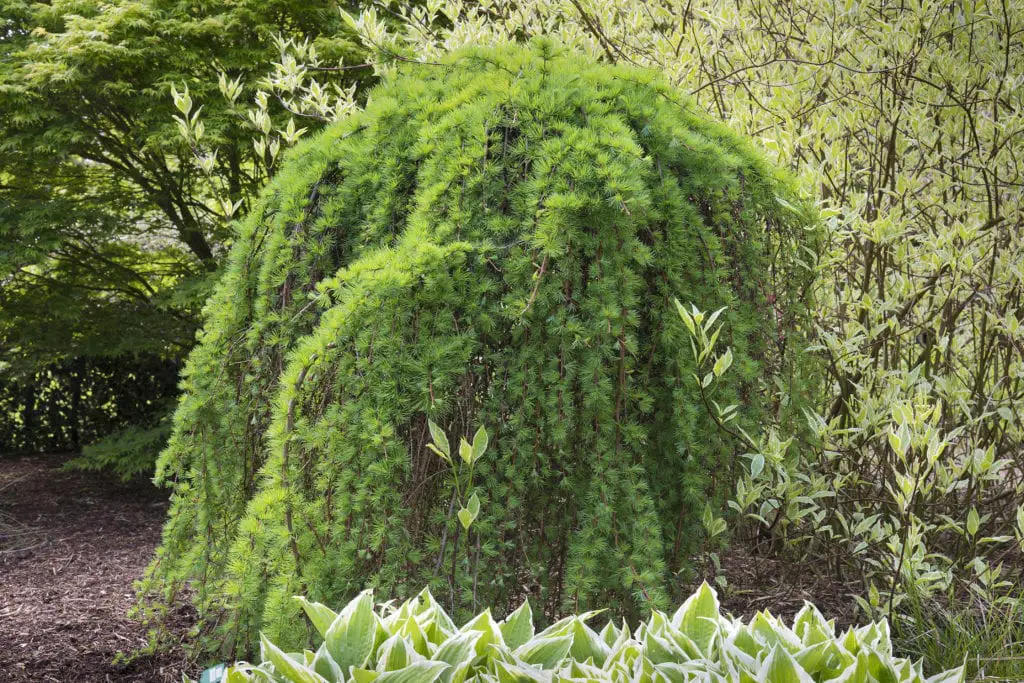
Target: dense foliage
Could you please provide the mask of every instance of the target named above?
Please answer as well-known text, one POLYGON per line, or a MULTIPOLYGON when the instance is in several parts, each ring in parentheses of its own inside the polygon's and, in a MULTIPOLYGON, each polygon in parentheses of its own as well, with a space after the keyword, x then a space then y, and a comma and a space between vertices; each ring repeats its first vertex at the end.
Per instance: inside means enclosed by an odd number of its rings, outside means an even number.
POLYGON ((1024 332, 1021 296, 1024 279, 1024 221, 1020 148, 1024 129, 1024 4, 1017 2, 780 2, 761 0, 739 3, 673 0, 626 4, 613 0, 532 0, 514 3, 449 1, 405 9, 403 27, 393 30, 371 9, 354 21, 367 45, 379 47, 384 70, 392 55, 429 60, 458 45, 511 43, 533 35, 549 35, 609 62, 653 66, 707 110, 757 139, 821 198, 828 234, 816 298, 817 347, 828 373, 809 419, 813 441, 768 425, 758 443, 764 470, 740 483, 733 508, 741 513, 735 534, 760 548, 791 551, 794 558, 864 586, 868 609, 892 609, 908 585, 930 594, 969 588, 984 600, 994 599, 1019 580, 1024 566, 1024 332))
MULTIPOLYGON (((170 427, 158 410, 173 389, 166 372, 194 343, 198 314, 233 238, 228 219, 249 215, 231 283, 209 309, 219 331, 207 333, 187 385, 218 400, 185 400, 178 417, 196 432, 179 431, 163 474, 177 483, 176 516, 149 586, 172 592, 192 576, 211 621, 225 608, 227 634, 252 639, 270 592, 289 605, 280 575, 281 522, 266 530, 252 496, 280 514, 322 490, 343 491, 323 470, 279 470, 283 444, 304 464, 328 448, 353 461, 311 401, 329 395, 323 368, 343 369, 335 354, 352 347, 379 360, 380 336, 365 348, 345 337, 305 371, 301 352, 333 308, 374 287, 362 278, 393 273, 384 256, 363 275, 346 269, 379 247, 390 216, 414 215, 425 190, 403 184, 406 164, 473 153, 444 140, 437 150, 376 147, 377 168, 361 170, 366 185, 345 185, 348 196, 389 199, 342 238, 327 225, 312 229, 343 182, 329 173, 292 171, 259 203, 255 198, 280 167, 283 151, 330 122, 358 111, 377 75, 405 69, 405 79, 439 70, 445 54, 462 45, 504 45, 544 34, 607 64, 653 67, 689 103, 745 135, 819 197, 827 230, 814 293, 813 352, 821 356, 827 382, 791 377, 768 387, 752 383, 749 311, 720 293, 669 290, 638 327, 663 314, 679 332, 688 375, 680 375, 687 434, 710 438, 709 461, 742 449, 746 470, 729 501, 718 495, 699 516, 707 534, 757 553, 777 553, 862 588, 868 611, 911 612, 896 631, 931 660, 1005 645, 1023 603, 1010 589, 1024 569, 1023 325, 1024 235, 1019 151, 1024 134, 1024 3, 999 1, 857 2, 542 0, 347 3, 349 18, 330 1, 0 0, 0 451, 75 447, 99 438, 79 464, 115 468, 123 477, 148 470, 170 427), (249 506, 249 539, 278 542, 252 548, 260 563, 247 574, 237 521, 249 506), (781 420, 801 399, 792 387, 811 392, 806 433, 781 420), (964 596, 966 586, 977 603, 933 604, 934 595, 964 596), (672 317, 671 295, 681 298, 683 318, 672 317)), ((489 542, 506 519, 505 480, 491 490, 497 465, 534 454, 534 442, 498 433, 508 408, 469 400, 494 382, 437 393, 430 373, 425 388, 409 381, 389 394, 388 409, 352 421, 366 452, 400 441, 416 465, 396 477, 399 492, 416 476, 427 482, 411 497, 441 500, 411 527, 435 559, 413 556, 402 594, 430 579, 437 593, 463 611, 506 588, 480 584, 473 567, 499 562, 505 550, 489 542), (460 468, 424 451, 428 414, 459 438, 485 422, 500 445, 479 463, 478 516, 467 535, 452 516, 472 499, 452 491, 460 468), (418 423, 387 418, 420 406, 418 423)), ((442 349, 395 339, 417 353, 383 385, 426 368, 482 358, 466 350, 486 335, 519 335, 549 298, 552 263, 540 241, 493 241, 498 254, 522 248, 513 302, 467 333, 461 312, 453 346, 442 349)), ((445 303, 488 282, 475 270, 482 247, 436 244, 452 273, 448 290, 360 316, 372 323, 445 303)), ((374 581, 399 522, 379 518, 341 564, 374 581)), ((557 586, 566 568, 555 562, 552 582, 526 558, 515 570, 545 611, 571 606, 557 586)), ((583 314, 574 308, 545 320, 543 344, 571 331, 573 353, 593 353, 592 338, 566 323, 583 314)), ((670 563, 636 568, 650 574, 683 564, 696 536, 669 528, 670 563)), ((357 141, 392 128, 358 129, 376 114, 358 114, 338 148, 370 155, 357 141)), ((538 399, 539 439, 561 438, 549 403, 538 399)), ((498 161, 489 154, 464 187, 478 192, 498 161)), ((638 369, 647 339, 626 334, 626 360, 638 369)), ((355 471, 377 492, 388 475, 374 464, 355 471)), ((793 239, 781 261, 816 263, 793 239)), ((439 189, 416 214, 424 221, 449 196, 439 189)), ((532 399, 554 375, 549 370, 521 390, 532 399)), ((627 121, 643 155, 657 141, 627 121)), ((364 585, 331 593, 307 586, 318 599, 341 600, 364 585)), ((305 148, 302 157, 319 168, 336 157, 305 148)), ((321 542, 319 527, 295 544, 301 554, 321 542)), ((786 311, 788 292, 765 288, 762 312, 779 296, 786 311)), ((630 419, 656 409, 642 390, 630 419)), ((564 489, 555 489, 538 518, 565 502, 564 489)), ((363 511, 369 496, 329 502, 363 511)), ((697 462, 686 481, 704 487, 703 462, 697 462)), ((783 362, 756 358, 765 374, 778 374, 783 362)), ((448 204, 438 214, 446 226, 462 216, 448 204)), ((424 256, 415 265, 426 273, 443 267, 424 256)), ((636 529, 667 528, 639 514, 636 529)), ((533 169, 503 166, 513 182, 533 169)), ((615 506, 603 525, 623 523, 615 506)), ((465 374, 476 381, 494 365, 465 374)))
POLYGON ((598 65, 540 41, 528 49, 468 50, 437 64, 411 64, 372 93, 368 107, 296 149, 241 229, 190 363, 171 441, 158 464, 158 478, 174 486, 170 517, 148 587, 171 593, 189 581, 207 620, 219 623, 222 641, 245 648, 260 629, 290 645, 301 640, 296 592, 333 602, 369 584, 400 596, 427 582, 460 615, 484 602, 501 608, 530 593, 547 614, 613 602, 626 614, 668 603, 678 589, 674 578, 700 540, 701 509, 730 487, 735 444, 715 426, 693 376, 695 360, 673 298, 726 309, 732 370, 715 385, 719 405, 744 404, 749 418, 778 411, 765 378, 794 371, 811 270, 791 256, 816 245, 811 216, 786 182, 740 138, 692 110, 691 104, 649 71, 598 65), (489 456, 475 464, 479 517, 465 534, 454 512, 458 492, 442 457, 448 436, 468 436, 482 423, 491 431, 489 456))
MULTIPOLYGON (((53 452, 76 450, 121 429, 132 428, 158 421, 167 411, 176 394, 179 369, 178 364, 158 356, 140 356, 132 358, 76 358, 47 366, 16 381, 9 379, 0 384, 0 453, 53 452)), ((152 448, 160 448, 158 444, 150 444, 150 452, 138 456, 152 467, 152 448)), ((122 473, 130 476, 143 470, 122 473)))
POLYGON ((790 629, 768 612, 759 612, 748 622, 721 615, 716 593, 706 583, 671 616, 657 611, 634 630, 609 622, 598 632, 587 624, 597 616, 594 612, 566 617, 536 633, 529 602, 498 623, 487 610, 458 628, 428 591, 396 607, 388 604, 375 610, 372 591, 364 592, 337 614, 324 605, 299 599, 323 641, 318 650, 286 653, 264 637, 261 642, 261 662, 257 667, 243 663, 227 668, 225 683, 269 680, 284 683, 402 682, 409 683, 461 683, 471 679, 482 683, 584 681, 607 683, 671 683, 708 682, 819 683, 838 681, 908 683, 962 683, 963 667, 926 677, 921 663, 894 657, 885 620, 836 634, 834 622, 827 621, 813 605, 807 604, 797 614, 790 629))
MULTIPOLYGON (((99 364, 122 371, 115 383, 128 388, 137 369, 133 356, 159 356, 173 364, 193 346, 199 311, 212 286, 212 275, 230 239, 227 217, 246 209, 273 170, 274 159, 289 118, 286 101, 271 100, 261 120, 250 121, 242 107, 219 96, 219 74, 227 74, 235 100, 252 98, 265 86, 261 66, 280 52, 273 40, 306 42, 326 67, 358 58, 359 51, 346 36, 335 3, 323 1, 184 2, 169 0, 27 2, 23 0, 0 0, 0 355, 0 399, 6 409, 25 401, 4 398, 41 382, 39 395, 58 395, 43 378, 56 367, 99 364), (180 137, 171 92, 175 85, 207 100, 203 122, 209 155, 200 169, 189 143, 180 137), (267 148, 260 154, 251 143, 254 134, 267 137, 267 148), (226 207, 218 200, 221 192, 231 200, 226 207)), ((366 69, 323 74, 325 85, 344 85, 371 74, 366 69)), ((103 412, 106 393, 76 396, 93 413, 103 412)), ((27 429, 33 415, 2 413, 0 417, 27 429)), ((52 438, 44 428, 39 434, 20 438, 15 448, 52 438)), ((145 426, 149 414, 121 417, 145 426)), ((173 397, 173 391, 151 396, 155 401, 173 397)), ((59 442, 61 447, 77 447, 77 440, 59 442)), ((59 400, 48 411, 65 411, 59 400)))

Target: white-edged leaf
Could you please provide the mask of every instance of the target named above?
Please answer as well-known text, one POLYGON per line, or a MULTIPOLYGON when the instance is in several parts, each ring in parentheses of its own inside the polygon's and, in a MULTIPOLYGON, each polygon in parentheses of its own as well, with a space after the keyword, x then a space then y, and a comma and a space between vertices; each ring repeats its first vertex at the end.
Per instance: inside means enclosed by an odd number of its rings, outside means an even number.
POLYGON ((442 429, 432 421, 428 419, 428 427, 435 446, 444 456, 450 457, 451 453, 449 443, 447 437, 442 429))
POLYGON ((345 679, 343 670, 334 662, 326 648, 326 643, 322 643, 317 651, 313 661, 313 669, 322 677, 330 683, 343 683, 345 679))
POLYGON ((322 637, 326 637, 327 632, 337 617, 337 613, 321 603, 308 601, 304 596, 295 596, 295 600, 299 601, 308 617, 322 637))
POLYGON ((489 441, 489 436, 484 426, 481 425, 478 429, 474 436, 472 446, 472 462, 479 460, 479 458, 483 456, 487 448, 489 441))
POLYGON ((449 683, 456 668, 462 664, 472 662, 476 656, 475 646, 484 634, 477 631, 467 631, 469 632, 458 633, 452 636, 439 646, 431 659, 447 663, 452 667, 444 672, 439 679, 444 683, 449 683))
POLYGON ((363 592, 345 607, 333 622, 325 635, 325 641, 328 651, 337 664, 345 671, 352 667, 362 667, 372 653, 376 634, 377 618, 373 610, 373 594, 371 589, 363 592))
POLYGON ((704 581, 700 588, 686 600, 672 618, 672 624, 682 632, 696 644, 705 655, 708 653, 708 646, 717 628, 717 621, 719 617, 719 605, 716 592, 704 581))
POLYGON ((261 657, 263 661, 272 664, 276 673, 285 678, 288 683, 326 683, 326 680, 314 671, 308 668, 278 648, 261 633, 260 637, 261 649, 261 657))
POLYGON ((723 375, 730 367, 733 361, 733 355, 730 347, 725 352, 725 353, 718 357, 714 364, 713 369, 714 374, 719 377, 723 375))
POLYGON ((547 669, 553 668, 567 656, 572 646, 574 638, 570 635, 545 638, 534 638, 515 650, 515 654, 526 662, 547 669))
POLYGON ((677 300, 674 301, 678 312, 689 332, 692 335, 696 334, 696 329, 694 321, 692 317, 682 304, 677 300))
POLYGON ((532 609, 528 601, 524 600, 523 604, 506 618, 500 625, 503 637, 507 646, 512 649, 516 649, 530 640, 534 635, 534 626, 532 616, 532 609))
POLYGON ((430 661, 420 661, 402 669, 385 673, 375 679, 375 683, 434 683, 450 665, 444 662, 430 661))
POLYGON ((473 446, 464 438, 460 440, 459 451, 460 458, 467 464, 471 464, 473 461, 473 446))
POLYGON ((763 454, 757 453, 752 456, 750 470, 751 478, 757 478, 764 469, 765 462, 765 458, 763 454))

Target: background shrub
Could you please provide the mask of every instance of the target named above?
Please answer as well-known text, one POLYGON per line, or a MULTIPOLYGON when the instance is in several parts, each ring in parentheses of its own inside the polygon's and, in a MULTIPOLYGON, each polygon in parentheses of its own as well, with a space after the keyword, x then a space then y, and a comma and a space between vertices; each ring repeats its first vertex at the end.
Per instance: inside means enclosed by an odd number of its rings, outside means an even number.
MULTIPOLYGON (((70 358, 41 368, 20 369, 0 366, 0 455, 16 453, 72 451, 126 429, 142 431, 133 425, 159 421, 165 415, 177 392, 179 365, 175 360, 154 355, 140 354, 135 356, 70 358)), ((159 449, 162 442, 158 439, 151 443, 149 453, 140 453, 135 461, 142 463, 140 471, 151 471, 153 460, 152 449, 159 449)))
POLYGON ((694 358, 673 298, 725 311, 733 368, 716 386, 715 402, 748 406, 746 421, 780 411, 767 376, 793 381, 811 270, 793 256, 816 245, 811 214, 785 181, 740 138, 693 111, 692 104, 650 71, 597 65, 539 41, 528 48, 463 51, 439 64, 410 64, 371 93, 367 108, 300 146, 243 225, 188 367, 172 438, 158 465, 158 478, 174 487, 170 518, 146 588, 169 595, 190 579, 204 615, 220 624, 225 643, 252 644, 258 628, 287 647, 304 640, 295 593, 333 602, 373 584, 389 595, 409 595, 427 582, 457 615, 487 603, 501 610, 530 594, 546 614, 610 603, 631 614, 678 598, 678 573, 701 536, 700 510, 732 485, 733 442, 716 428, 694 385, 694 358), (455 495, 446 464, 429 450, 428 416, 456 439, 486 423, 492 435, 490 455, 476 466, 482 512, 468 533, 455 521, 455 495))

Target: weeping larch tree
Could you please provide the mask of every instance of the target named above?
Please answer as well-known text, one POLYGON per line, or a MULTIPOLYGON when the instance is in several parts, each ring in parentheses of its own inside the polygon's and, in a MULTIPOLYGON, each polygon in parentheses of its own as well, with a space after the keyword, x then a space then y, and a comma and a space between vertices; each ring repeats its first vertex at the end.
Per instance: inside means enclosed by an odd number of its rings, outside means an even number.
POLYGON ((723 341, 733 350, 733 368, 715 388, 718 405, 738 404, 750 424, 779 409, 773 378, 793 379, 805 318, 810 268, 798 257, 815 243, 813 212, 748 143, 707 118, 654 72, 600 64, 542 40, 525 47, 463 50, 439 64, 404 64, 371 92, 365 109, 299 146, 241 227, 218 290, 206 308, 204 329, 188 363, 171 441, 159 460, 157 479, 174 488, 169 520, 143 589, 164 605, 188 585, 208 629, 236 652, 250 649, 259 630, 287 647, 308 639, 295 594, 336 605, 369 585, 383 595, 408 596, 425 584, 460 615, 484 605, 505 609, 527 596, 548 615, 614 604, 630 615, 679 599, 681 574, 702 538, 701 511, 729 488, 741 445, 716 425, 697 383, 691 343, 673 300, 723 312, 723 341), (431 450, 430 419, 454 440, 485 424, 491 436, 486 456, 477 463, 474 481, 482 512, 467 533, 458 522, 450 466, 431 450))

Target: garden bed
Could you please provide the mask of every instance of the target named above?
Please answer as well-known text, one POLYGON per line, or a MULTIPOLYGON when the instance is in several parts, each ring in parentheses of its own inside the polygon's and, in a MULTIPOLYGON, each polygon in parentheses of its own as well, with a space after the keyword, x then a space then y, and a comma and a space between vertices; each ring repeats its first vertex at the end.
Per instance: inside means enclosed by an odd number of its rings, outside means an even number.
MULTIPOLYGON (((0 460, 0 558, 0 669, 6 682, 37 681, 180 681, 181 671, 197 675, 181 643, 192 621, 190 613, 183 609, 171 617, 170 649, 157 655, 138 656, 125 663, 115 663, 118 655, 146 647, 146 628, 125 616, 134 601, 133 582, 141 576, 158 542, 167 507, 166 494, 143 481, 126 485, 106 474, 64 471, 61 466, 71 455, 45 455, 0 460)), ((729 589, 720 591, 724 610, 745 616, 764 608, 788 618, 808 599, 843 624, 856 617, 849 589, 820 580, 804 568, 734 549, 722 555, 722 570, 729 580, 729 589)))
MULTIPOLYGON (((142 656, 129 663, 114 664, 117 654, 146 646, 146 629, 125 616, 134 599, 132 584, 141 575, 157 543, 166 510, 166 494, 146 483, 123 484, 104 474, 62 471, 61 465, 69 456, 51 455, 0 460, 0 519, 6 532, 0 531, 0 668, 6 681, 178 681, 188 662, 181 646, 156 656, 142 656)), ((177 615, 181 633, 188 629, 188 614, 177 615)))

